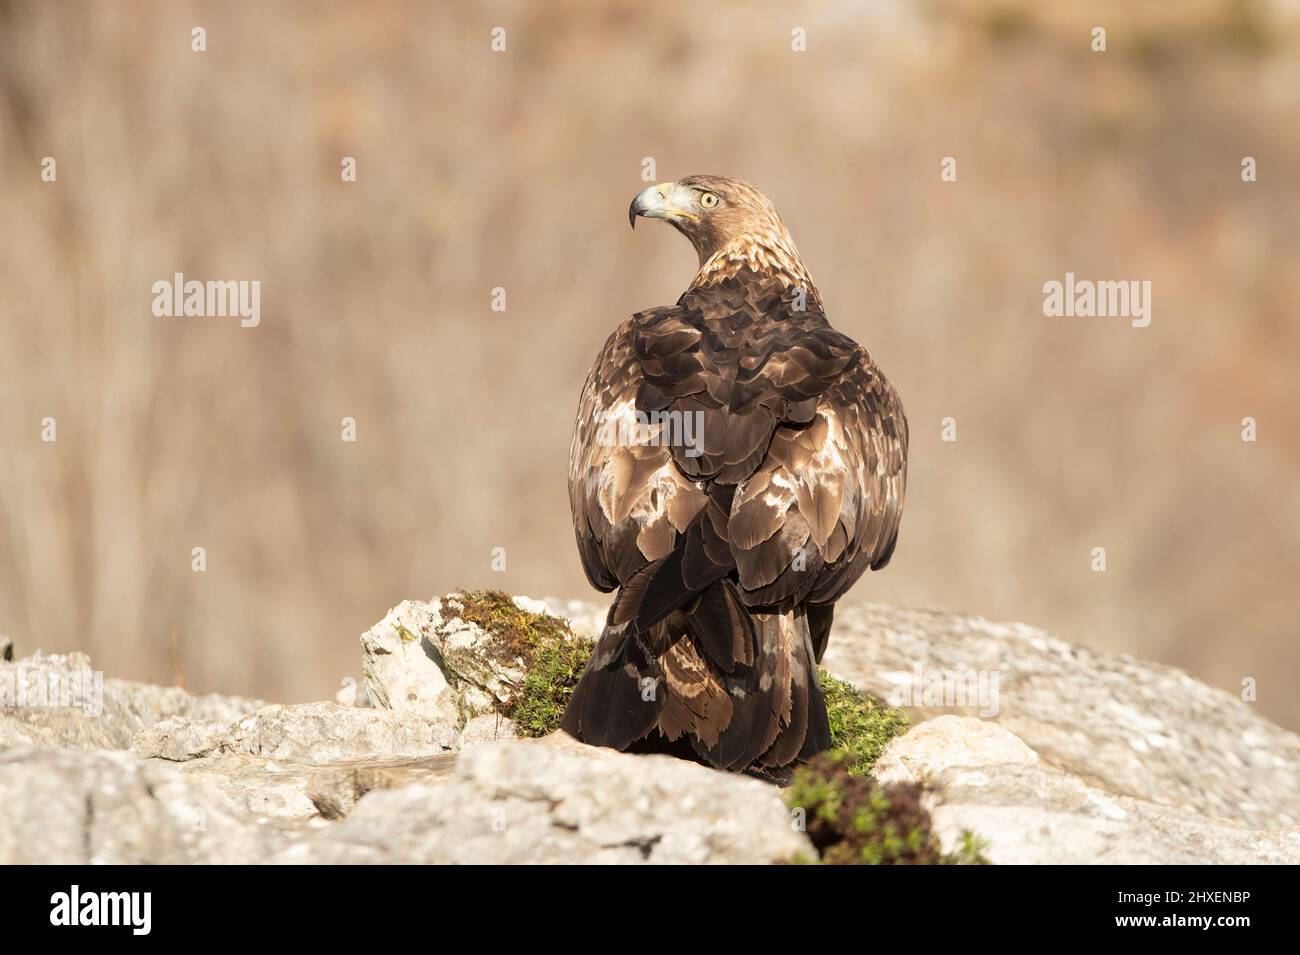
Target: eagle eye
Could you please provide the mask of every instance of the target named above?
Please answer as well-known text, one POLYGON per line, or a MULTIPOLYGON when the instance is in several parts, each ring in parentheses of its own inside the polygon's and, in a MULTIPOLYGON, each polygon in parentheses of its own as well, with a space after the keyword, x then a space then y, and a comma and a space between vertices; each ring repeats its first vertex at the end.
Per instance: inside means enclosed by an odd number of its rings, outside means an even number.
POLYGON ((712 193, 706 192, 700 196, 700 205, 706 209, 711 209, 718 205, 720 201, 718 196, 712 193))

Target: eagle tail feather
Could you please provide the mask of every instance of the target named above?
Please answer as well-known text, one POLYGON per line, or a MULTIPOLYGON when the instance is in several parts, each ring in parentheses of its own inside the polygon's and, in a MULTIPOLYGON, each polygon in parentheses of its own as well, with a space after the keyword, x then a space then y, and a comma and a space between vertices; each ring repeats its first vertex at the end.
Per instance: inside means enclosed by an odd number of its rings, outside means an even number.
POLYGON ((769 748, 756 760, 765 767, 782 767, 799 760, 806 760, 831 747, 829 721, 814 654, 806 615, 800 610, 780 621, 790 627, 790 633, 783 635, 783 655, 789 664, 788 720, 780 728, 769 748))
POLYGON ((647 652, 644 642, 639 635, 624 625, 609 623, 605 627, 585 670, 573 692, 562 719, 561 728, 570 735, 589 744, 623 751, 652 730, 657 722, 662 702, 653 694, 644 694, 644 679, 658 680, 658 668, 647 652))
POLYGON ((662 570, 663 564, 649 567, 624 587, 610 612, 609 621, 564 714, 562 729, 586 743, 625 750, 642 740, 651 748, 655 738, 666 748, 685 737, 700 759, 719 769, 744 770, 752 766, 780 767, 830 748, 829 724, 818 678, 808 621, 802 611, 751 614, 732 579, 724 578, 710 583, 702 592, 671 596, 666 589, 650 590, 647 586, 662 570), (676 608, 644 630, 640 626, 641 604, 649 591, 659 606, 648 615, 653 619, 669 603, 676 608), (654 692, 646 693, 647 679, 653 680, 654 692))

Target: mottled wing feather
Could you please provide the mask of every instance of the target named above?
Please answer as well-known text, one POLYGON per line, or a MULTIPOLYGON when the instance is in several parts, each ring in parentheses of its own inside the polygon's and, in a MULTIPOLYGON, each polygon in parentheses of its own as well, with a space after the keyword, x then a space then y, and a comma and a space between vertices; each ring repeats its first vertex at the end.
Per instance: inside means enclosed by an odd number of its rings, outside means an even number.
POLYGON ((743 601, 752 608, 787 608, 803 602, 826 603, 838 599, 868 567, 882 567, 892 553, 904 499, 907 426, 898 396, 861 347, 829 326, 817 306, 795 312, 784 288, 766 286, 752 277, 689 291, 677 305, 632 315, 607 341, 583 389, 570 459, 570 499, 583 567, 594 586, 609 591, 676 550, 684 552, 673 566, 686 590, 726 572, 737 581, 743 601), (645 417, 657 412, 702 422, 698 444, 664 443, 667 436, 645 417))
POLYGON ((636 396, 644 381, 631 330, 645 313, 628 320, 610 337, 594 365, 582 392, 570 455, 569 490, 575 533, 584 570, 593 586, 606 592, 631 579, 643 567, 667 554, 705 504, 705 493, 673 464, 670 452, 653 426, 642 428, 636 396))
POLYGON ((898 531, 904 494, 908 428, 895 390, 876 370, 865 352, 854 345, 856 360, 822 391, 812 423, 805 427, 778 426, 761 467, 737 488, 728 534, 738 566, 740 585, 748 603, 758 606, 805 600, 821 603, 837 600, 868 567, 881 567, 889 560, 898 531))

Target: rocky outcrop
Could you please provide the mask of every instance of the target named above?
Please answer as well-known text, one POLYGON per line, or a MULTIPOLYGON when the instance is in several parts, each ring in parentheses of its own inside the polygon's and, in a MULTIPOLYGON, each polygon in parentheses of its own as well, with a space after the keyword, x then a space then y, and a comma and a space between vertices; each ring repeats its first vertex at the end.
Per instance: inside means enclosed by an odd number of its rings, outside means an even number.
POLYGON ((409 785, 366 796, 342 823, 279 853, 273 861, 292 863, 596 863, 774 863, 809 850, 807 840, 793 828, 777 789, 757 780, 721 773, 667 756, 635 756, 587 747, 560 734, 543 739, 493 743, 460 754, 455 772, 443 782, 409 785))
POLYGON ((228 754, 254 756, 295 764, 323 765, 365 758, 376 759, 433 755, 454 749, 460 732, 452 722, 439 722, 409 711, 350 707, 331 702, 265 706, 235 720, 207 720, 172 717, 143 730, 134 737, 132 749, 142 756, 178 762, 228 754))
POLYGON ((483 627, 464 618, 465 609, 454 594, 431 602, 403 601, 361 637, 365 700, 372 707, 419 714, 434 722, 462 729, 473 719, 495 711, 496 706, 507 701, 524 680, 524 661, 516 654, 506 653, 483 627))
MULTIPOLYGON (((529 666, 527 640, 505 638, 458 598, 401 604, 362 637, 361 691, 345 701, 284 705, 99 678, 79 653, 0 662, 0 863, 23 862, 677 862, 772 862, 816 855, 775 786, 666 757, 625 755, 583 746, 558 733, 539 740, 515 739, 515 725, 503 715, 521 691, 529 666)), ((925 803, 946 851, 956 851, 966 829, 979 835, 992 862, 1300 862, 1300 739, 1257 716, 1247 703, 1168 667, 1086 650, 1031 628, 930 611, 866 607, 840 609, 826 664, 834 675, 906 708, 916 725, 887 745, 872 773, 882 783, 926 781, 925 803)), ((595 605, 514 599, 521 609, 566 617, 579 638, 598 632, 604 611, 595 605)))
POLYGON ((1124 655, 1093 651, 1021 624, 999 624, 937 610, 909 610, 871 605, 837 613, 835 630, 824 663, 832 673, 887 701, 902 705, 917 722, 939 715, 978 716, 992 721, 1023 741, 1043 762, 1105 792, 1198 815, 1228 820, 1256 830, 1300 825, 1300 737, 1271 723, 1238 696, 1210 687, 1178 669, 1124 655), (957 699, 953 684, 991 687, 996 674, 997 692, 991 704, 982 704, 969 692, 965 701, 957 699))
POLYGON ((937 788, 925 800, 941 843, 951 852, 961 845, 963 830, 975 831, 984 842, 986 855, 992 863, 1111 864, 1300 863, 1300 828, 1254 830, 1234 822, 1119 793, 1055 767, 1003 726, 974 718, 946 715, 922 723, 889 745, 871 773, 880 782, 929 782, 937 788))
POLYGON ((239 863, 263 859, 285 845, 294 834, 249 813, 217 793, 192 785, 175 767, 141 759, 127 752, 18 746, 0 752, 0 864, 128 864, 239 863))
POLYGON ((230 720, 266 705, 260 701, 216 694, 193 695, 178 687, 165 687, 104 677, 84 653, 46 654, 38 652, 15 663, 0 662, 0 749, 21 745, 85 749, 127 749, 136 733, 171 717, 187 720, 230 720))

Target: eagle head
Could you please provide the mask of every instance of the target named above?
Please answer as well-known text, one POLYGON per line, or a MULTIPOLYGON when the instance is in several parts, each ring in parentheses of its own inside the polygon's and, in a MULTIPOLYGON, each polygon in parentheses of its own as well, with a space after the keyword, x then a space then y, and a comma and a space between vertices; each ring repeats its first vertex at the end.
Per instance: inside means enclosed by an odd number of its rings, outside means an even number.
POLYGON ((693 175, 676 181, 656 184, 639 193, 629 206, 629 220, 634 228, 637 216, 664 219, 691 241, 697 252, 702 267, 720 253, 755 248, 778 250, 797 262, 798 257, 793 241, 771 201, 755 187, 738 179, 717 176, 693 175))

